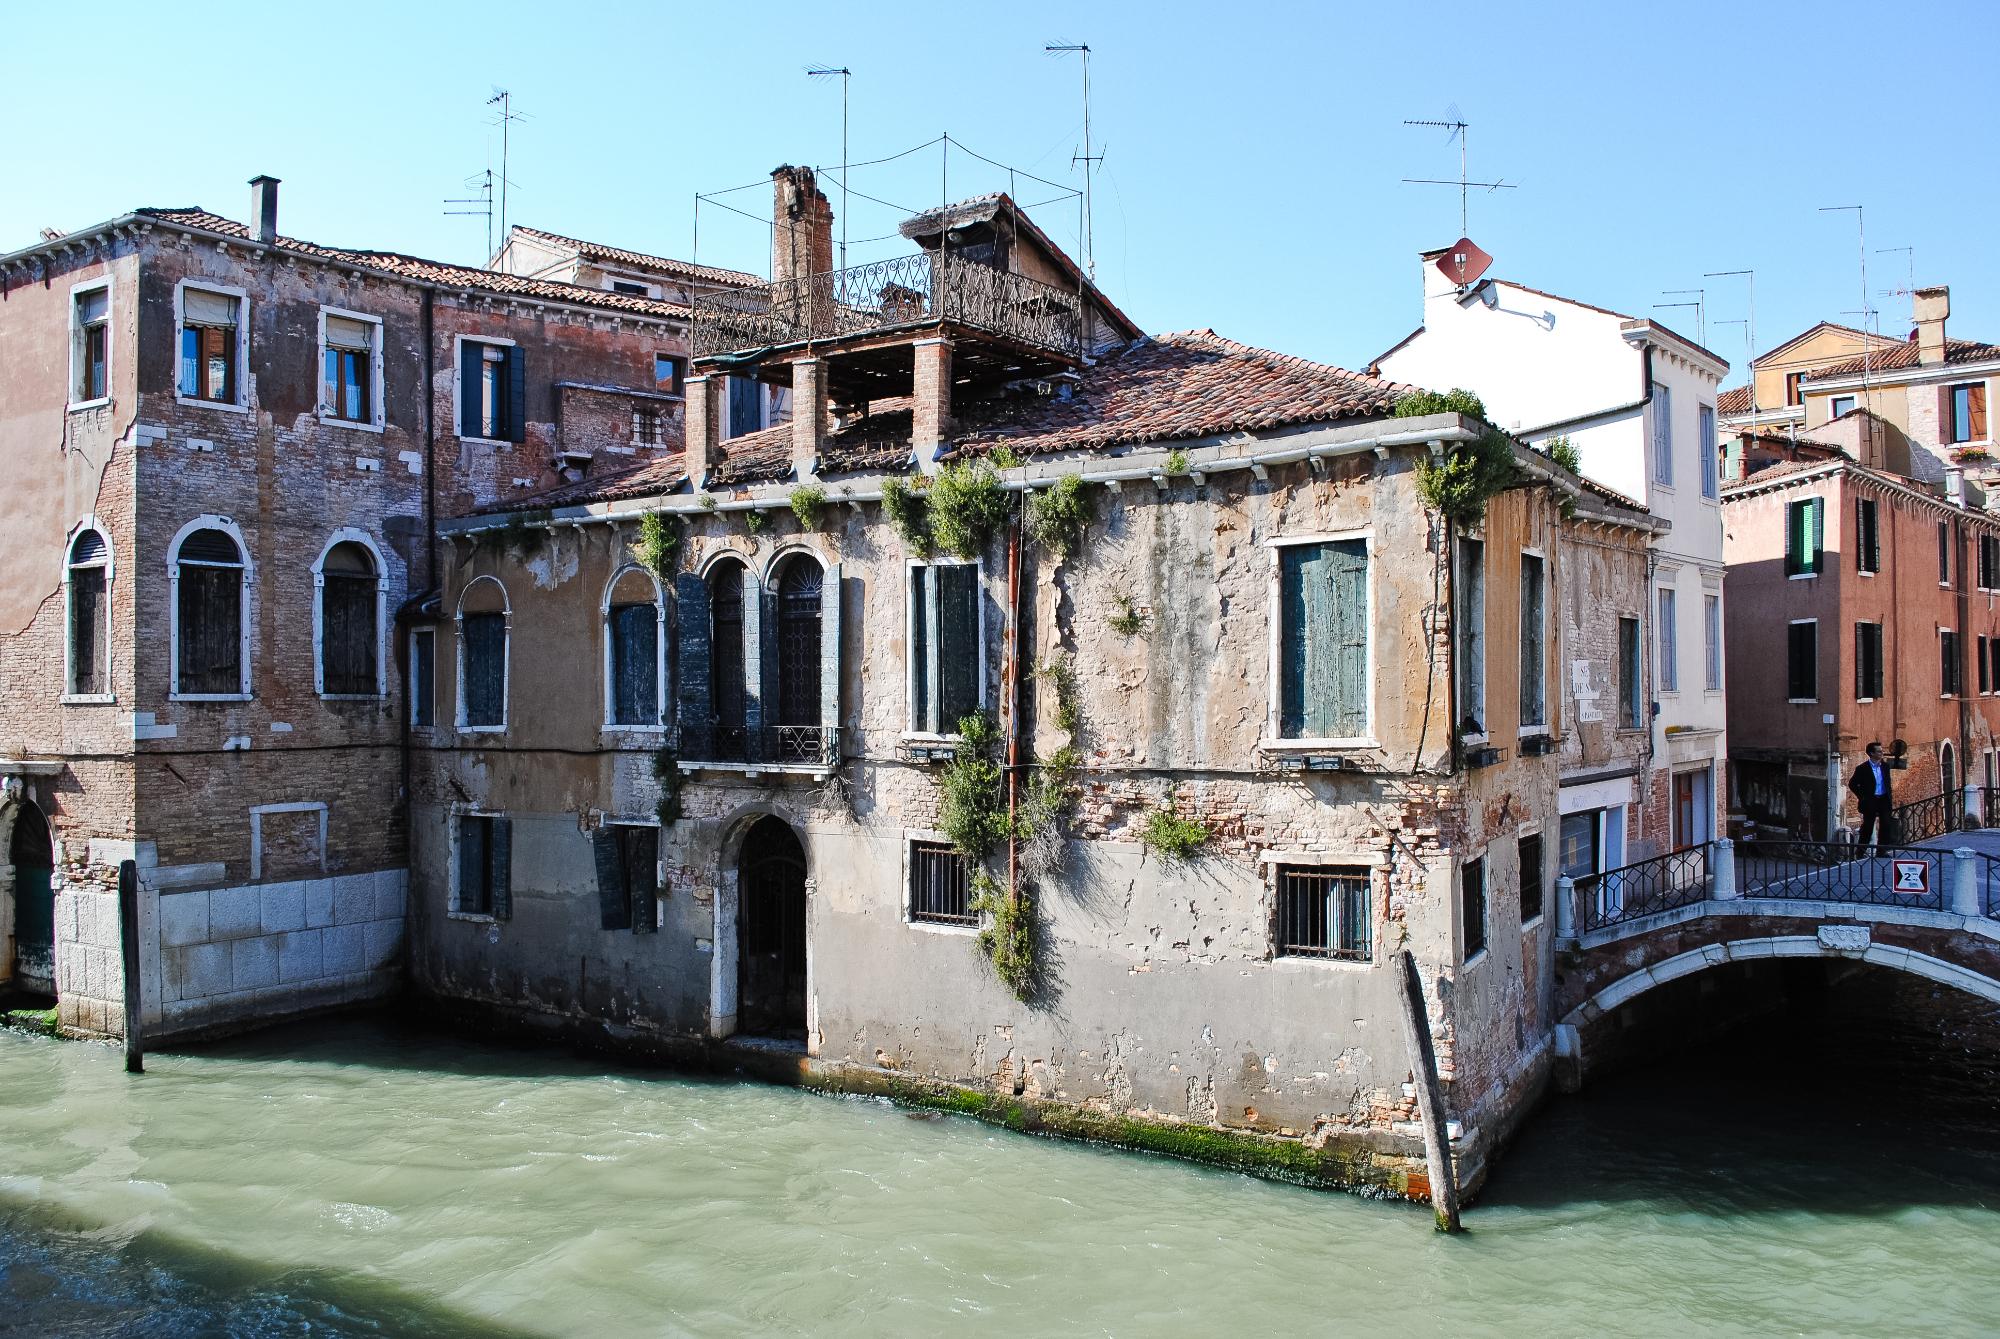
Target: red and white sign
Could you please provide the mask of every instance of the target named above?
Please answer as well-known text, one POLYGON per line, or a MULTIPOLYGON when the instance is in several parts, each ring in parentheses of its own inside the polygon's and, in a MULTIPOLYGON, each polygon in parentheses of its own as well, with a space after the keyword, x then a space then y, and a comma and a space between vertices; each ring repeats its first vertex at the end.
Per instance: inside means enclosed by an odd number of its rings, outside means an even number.
POLYGON ((1929 892, 1928 880, 1929 862, 1921 859, 1896 859, 1892 862, 1893 876, 1892 890, 1898 894, 1923 895, 1929 892))

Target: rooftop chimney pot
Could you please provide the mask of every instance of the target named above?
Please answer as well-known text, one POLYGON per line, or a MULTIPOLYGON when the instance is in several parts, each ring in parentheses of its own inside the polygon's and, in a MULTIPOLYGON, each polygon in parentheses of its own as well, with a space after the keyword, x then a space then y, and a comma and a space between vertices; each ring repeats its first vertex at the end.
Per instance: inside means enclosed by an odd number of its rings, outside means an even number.
POLYGON ((1913 306, 1920 365, 1939 365, 1946 361, 1946 341, 1945 328, 1950 309, 1948 286, 1937 286, 1913 290, 1913 306))
POLYGON ((277 236, 277 204, 280 179, 267 175, 260 175, 249 180, 253 191, 252 226, 257 240, 267 245, 275 243, 277 236))

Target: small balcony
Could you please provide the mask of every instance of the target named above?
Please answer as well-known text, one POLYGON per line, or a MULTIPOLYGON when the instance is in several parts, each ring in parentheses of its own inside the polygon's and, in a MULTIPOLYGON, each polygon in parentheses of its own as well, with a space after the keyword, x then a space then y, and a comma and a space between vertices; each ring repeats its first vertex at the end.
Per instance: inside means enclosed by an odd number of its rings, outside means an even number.
POLYGON ((763 771, 826 773, 839 764, 837 728, 817 725, 769 725, 752 727, 719 725, 699 726, 683 725, 680 736, 680 766, 687 771, 708 770, 755 774, 763 771))
POLYGON ((954 326, 1068 363, 1081 362, 1083 351, 1082 305, 1080 295, 980 262, 928 251, 800 279, 775 282, 762 289, 721 291, 697 296, 692 307, 692 353, 696 360, 780 349, 809 342, 849 341, 934 326, 954 326))

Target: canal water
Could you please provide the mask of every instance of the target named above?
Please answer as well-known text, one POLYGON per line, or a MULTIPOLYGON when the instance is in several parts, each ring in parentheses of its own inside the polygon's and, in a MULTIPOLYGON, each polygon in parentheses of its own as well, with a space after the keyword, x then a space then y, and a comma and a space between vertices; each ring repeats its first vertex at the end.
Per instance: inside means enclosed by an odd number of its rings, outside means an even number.
POLYGON ((2000 1328, 2000 1090, 1984 1040, 1933 1017, 1893 1024, 1899 985, 1839 1017, 1820 1010, 1804 1047, 1718 1041, 1550 1105, 1510 1151, 1460 1239, 1438 1238, 1424 1209, 1276 1185, 1152 1158, 1029 1138, 954 1118, 918 1119, 876 1102, 614 1068, 554 1051, 507 1049, 355 1019, 274 1030, 195 1053, 157 1055, 132 1079, 115 1049, 0 1032, 0 1336, 742 1335, 1568 1335, 1978 1334, 2000 1328))

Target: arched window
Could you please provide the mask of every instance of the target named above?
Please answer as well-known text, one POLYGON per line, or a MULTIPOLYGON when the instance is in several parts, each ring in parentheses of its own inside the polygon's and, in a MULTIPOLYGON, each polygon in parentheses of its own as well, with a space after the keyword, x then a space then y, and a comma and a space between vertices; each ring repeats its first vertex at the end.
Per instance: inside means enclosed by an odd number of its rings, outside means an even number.
POLYGON ((174 590, 174 694, 195 697, 237 697, 249 694, 245 597, 248 570, 244 551, 233 533, 217 524, 189 530, 181 536, 171 555, 170 578, 174 590))
POLYGON ((460 599, 456 620, 458 635, 458 727, 473 731, 498 731, 506 729, 510 622, 510 608, 503 585, 494 577, 481 576, 467 586, 460 599))
POLYGON ((817 562, 802 553, 786 560, 777 577, 777 712, 775 723, 781 727, 822 725, 822 592, 825 574, 817 562))
POLYGON ((608 590, 605 608, 607 726, 658 729, 662 724, 664 621, 660 587, 645 569, 634 566, 619 571, 608 590))
POLYGON ((746 757, 746 715, 747 697, 744 606, 745 568, 734 559, 721 561, 711 570, 707 581, 711 621, 709 689, 714 731, 710 753, 714 760, 736 760, 746 757))
POLYGON ((341 539, 328 546, 315 572, 317 590, 320 693, 331 696, 378 696, 384 691, 380 676, 381 575, 376 557, 368 546, 356 539, 341 539))
POLYGON ((65 580, 68 598, 68 655, 66 693, 80 697, 105 696, 111 692, 109 673, 109 614, 110 550, 104 534, 92 524, 77 533, 68 551, 65 580))

